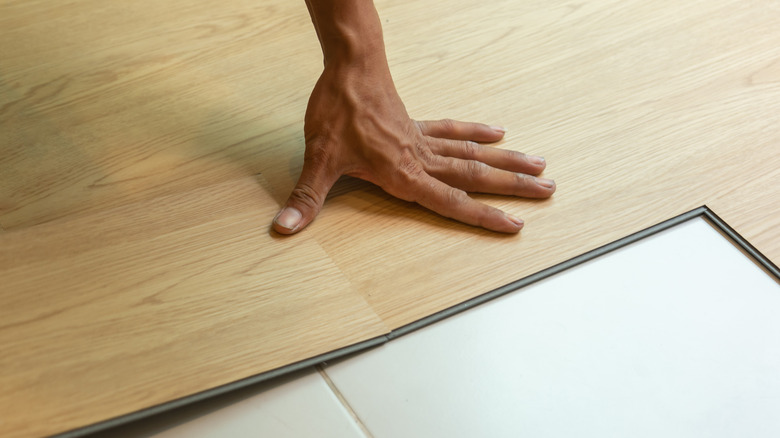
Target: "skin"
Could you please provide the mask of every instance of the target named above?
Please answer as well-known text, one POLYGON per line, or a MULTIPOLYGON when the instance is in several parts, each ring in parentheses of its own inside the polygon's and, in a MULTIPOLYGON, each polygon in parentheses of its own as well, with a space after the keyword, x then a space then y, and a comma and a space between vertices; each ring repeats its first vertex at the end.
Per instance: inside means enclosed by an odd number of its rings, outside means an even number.
POLYGON ((324 69, 311 95, 305 117, 305 152, 302 173, 286 204, 273 220, 273 229, 282 234, 294 234, 306 227, 320 211, 327 194, 340 176, 349 175, 374 183, 395 197, 419 204, 441 215, 472 225, 503 233, 516 233, 523 227, 523 220, 470 198, 467 191, 547 199, 555 190, 555 181, 537 177, 547 165, 543 158, 478 144, 496 142, 503 138, 505 131, 502 127, 448 120, 416 121, 410 118, 395 88, 386 58, 380 20, 371 0, 306 0, 323 51, 324 69))

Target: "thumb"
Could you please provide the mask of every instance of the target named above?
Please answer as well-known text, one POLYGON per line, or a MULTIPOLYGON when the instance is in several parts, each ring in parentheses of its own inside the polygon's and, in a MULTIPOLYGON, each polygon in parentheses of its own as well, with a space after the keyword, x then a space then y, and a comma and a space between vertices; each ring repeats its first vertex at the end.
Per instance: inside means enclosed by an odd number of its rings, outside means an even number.
POLYGON ((323 166, 316 169, 305 162, 301 175, 285 205, 276 216, 273 221, 273 229, 282 234, 294 234, 306 227, 317 215, 321 209, 327 194, 339 176, 328 175, 327 167, 323 166))

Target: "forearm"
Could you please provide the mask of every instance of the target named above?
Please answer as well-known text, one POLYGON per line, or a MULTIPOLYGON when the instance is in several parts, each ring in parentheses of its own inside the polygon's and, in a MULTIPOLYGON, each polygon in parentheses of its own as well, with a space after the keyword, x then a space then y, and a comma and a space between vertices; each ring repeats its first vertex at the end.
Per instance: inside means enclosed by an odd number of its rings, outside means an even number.
POLYGON ((307 5, 320 42, 326 67, 330 64, 346 64, 386 69, 387 65, 380 18, 371 0, 306 0, 307 5))

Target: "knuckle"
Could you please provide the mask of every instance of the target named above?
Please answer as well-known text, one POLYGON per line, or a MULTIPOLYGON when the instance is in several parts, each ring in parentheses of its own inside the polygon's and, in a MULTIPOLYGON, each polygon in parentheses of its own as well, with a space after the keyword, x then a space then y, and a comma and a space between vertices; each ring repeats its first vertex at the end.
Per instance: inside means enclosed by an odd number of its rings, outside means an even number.
POLYGON ((441 125, 443 129, 452 129, 455 127, 455 123, 453 119, 447 118, 439 120, 441 125))
POLYGON ((328 167, 333 160, 333 154, 325 147, 324 147, 319 143, 312 142, 311 144, 307 144, 304 154, 304 161, 306 165, 314 171, 323 171, 328 168, 328 167))
POLYGON ((397 165, 398 171, 397 173, 406 184, 412 183, 418 181, 424 171, 419 162, 413 154, 406 152, 401 155, 397 165))
POLYGON ((310 209, 315 210, 323 203, 322 195, 310 185, 303 183, 301 183, 294 188, 291 194, 290 198, 310 209))
POLYGON ((430 148, 430 145, 426 141, 422 140, 415 143, 414 150, 417 158, 425 162, 429 163, 433 161, 434 155, 430 148))
POLYGON ((488 176, 490 171, 490 167, 486 164, 479 161, 472 160, 467 162, 466 167, 466 171, 471 177, 479 179, 488 176))
POLYGON ((516 185, 518 188, 518 190, 522 190, 528 187, 531 182, 532 184, 531 178, 529 175, 522 173, 515 173, 515 177, 516 185))
POLYGON ((480 227, 487 228, 490 222, 490 215, 483 212, 479 212, 481 213, 475 218, 476 225, 480 227))
POLYGON ((465 205, 466 201, 465 197, 466 197, 465 193, 459 190, 455 189, 449 189, 445 195, 446 201, 449 206, 454 210, 459 210, 465 205))
POLYGON ((501 162, 511 166, 519 166, 524 165, 527 161, 524 153, 519 152, 508 149, 495 149, 498 158, 501 162))
POLYGON ((477 158, 479 148, 476 142, 468 141, 464 143, 463 149, 463 153, 466 159, 472 160, 477 158))
POLYGON ((455 120, 448 118, 440 120, 442 130, 450 135, 454 135, 458 134, 459 130, 459 124, 455 120))

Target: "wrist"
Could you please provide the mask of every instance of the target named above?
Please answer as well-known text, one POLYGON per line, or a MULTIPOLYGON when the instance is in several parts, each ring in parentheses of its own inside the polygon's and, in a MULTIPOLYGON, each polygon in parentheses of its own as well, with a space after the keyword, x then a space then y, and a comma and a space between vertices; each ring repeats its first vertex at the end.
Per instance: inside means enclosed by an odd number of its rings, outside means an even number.
POLYGON ((376 10, 371 0, 310 0, 310 10, 321 44, 325 65, 367 67, 386 66, 386 57, 380 20, 376 10))
POLYGON ((353 28, 346 28, 336 34, 329 36, 323 36, 323 40, 322 44, 324 63, 326 67, 330 65, 363 67, 382 66, 386 65, 386 57, 383 40, 382 41, 381 30, 378 37, 370 36, 365 33, 361 33, 353 28))

